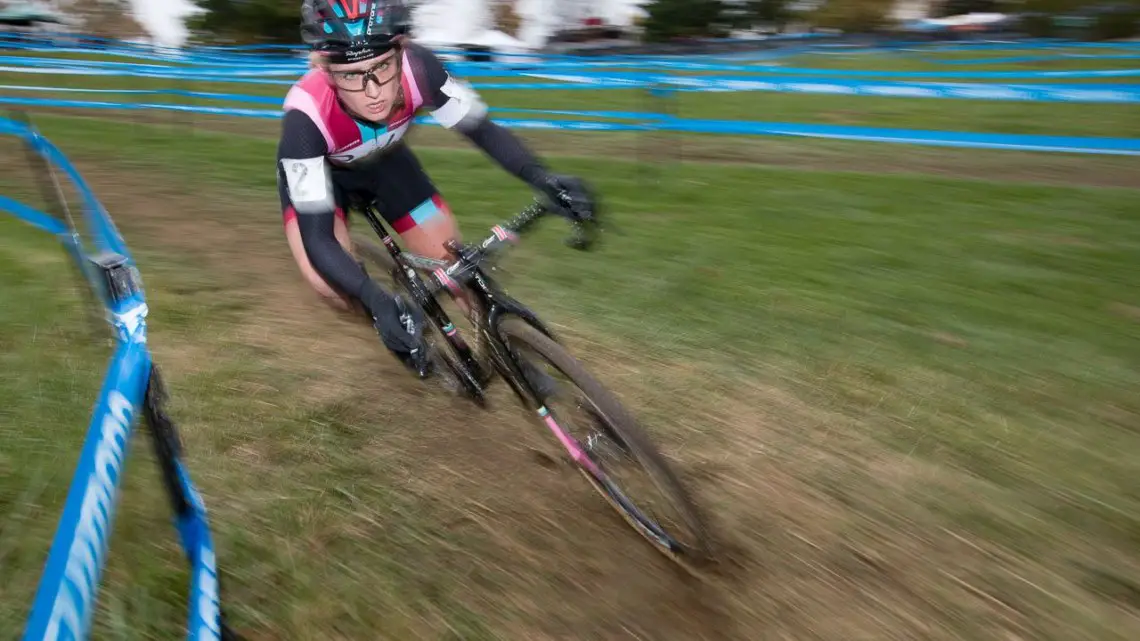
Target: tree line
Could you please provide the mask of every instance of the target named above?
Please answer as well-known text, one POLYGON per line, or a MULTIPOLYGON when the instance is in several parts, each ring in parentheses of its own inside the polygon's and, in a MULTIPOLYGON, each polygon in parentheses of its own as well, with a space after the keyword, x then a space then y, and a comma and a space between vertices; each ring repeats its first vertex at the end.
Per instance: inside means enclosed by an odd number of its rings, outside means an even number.
MULTIPOLYGON (((646 40, 665 41, 688 38, 725 36, 733 30, 758 28, 779 32, 793 23, 808 27, 864 33, 892 30, 898 26, 892 15, 896 0, 708 0, 655 0, 647 6, 649 16, 644 25, 646 40)), ((1088 39, 1124 38, 1140 34, 1140 0, 942 0, 933 2, 929 12, 932 18, 976 12, 1020 14, 1017 30, 1035 37, 1066 37, 1088 39)))
MULTIPOLYGON (((898 0, 652 0, 646 7, 648 16, 643 25, 645 40, 660 42, 727 35, 734 30, 759 28, 780 33, 792 25, 866 33, 879 32, 897 27, 890 15, 898 0)), ((1023 15, 1017 29, 1031 36, 1056 36, 1083 39, 1124 38, 1140 34, 1140 0, 934 0, 930 15, 937 17, 974 12, 1005 12, 1023 15)), ((195 41, 245 43, 254 42, 292 44, 299 42, 299 3, 279 0, 193 0, 202 12, 191 17, 188 24, 195 41)), ((54 0, 54 6, 85 19, 87 33, 107 37, 137 37, 144 32, 130 16, 129 0, 54 0)), ((491 0, 495 24, 506 33, 516 34, 520 22, 512 0, 491 0)))
MULTIPOLYGON (((898 0, 652 0, 646 7, 648 16, 643 25, 646 40, 658 41, 726 35, 734 29, 762 28, 780 33, 794 23, 814 28, 837 29, 849 32, 876 32, 897 27, 890 15, 898 0)), ((1128 37, 1140 33, 1140 0, 934 0, 930 15, 937 17, 974 12, 1004 12, 1025 14, 1018 29, 1032 36, 1058 36, 1091 39, 1128 37)), ((294 43, 298 40, 298 3, 278 0, 194 0, 204 12, 191 19, 190 28, 208 39, 294 43)), ((503 32, 515 34, 519 23, 513 0, 491 0, 495 23, 503 32)))

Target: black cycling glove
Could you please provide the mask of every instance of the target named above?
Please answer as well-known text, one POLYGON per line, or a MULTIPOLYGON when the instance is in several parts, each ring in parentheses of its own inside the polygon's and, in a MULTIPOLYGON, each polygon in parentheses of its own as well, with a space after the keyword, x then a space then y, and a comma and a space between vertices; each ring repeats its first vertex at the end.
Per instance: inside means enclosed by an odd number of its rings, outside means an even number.
POLYGON ((364 286, 361 301, 373 318, 373 323, 387 348, 402 358, 406 357, 415 350, 421 347, 421 338, 424 318, 416 306, 407 304, 401 296, 388 294, 370 279, 364 286))
POLYGON ((596 201, 593 193, 585 182, 574 176, 555 174, 548 174, 541 178, 538 185, 543 194, 549 199, 555 213, 571 220, 580 222, 593 221, 595 217, 596 201))

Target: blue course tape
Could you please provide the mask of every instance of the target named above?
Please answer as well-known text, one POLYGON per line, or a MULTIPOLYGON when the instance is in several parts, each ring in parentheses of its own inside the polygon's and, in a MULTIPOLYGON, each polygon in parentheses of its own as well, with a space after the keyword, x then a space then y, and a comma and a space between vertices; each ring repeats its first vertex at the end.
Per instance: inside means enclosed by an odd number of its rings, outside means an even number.
POLYGON ((283 97, 259 96, 173 89, 106 89, 9 85, 0 84, 0 89, 31 92, 72 93, 106 94, 149 95, 169 95, 196 98, 279 105, 283 103, 283 97))
POLYGON ((58 235, 66 233, 69 229, 63 222, 20 202, 0 194, 0 210, 5 210, 37 228, 50 233, 58 235))
POLYGON ((111 77, 140 77, 187 81, 252 84, 283 85, 291 85, 296 82, 296 78, 289 80, 276 80, 230 75, 199 75, 182 73, 133 71, 127 72, 102 69, 80 68, 41 68, 11 67, 0 65, 0 72, 6 72, 41 75, 58 75, 77 76, 81 75, 111 77))
MULTIPOLYGON (((593 68, 578 69, 577 73, 589 73, 612 79, 616 78, 637 81, 661 82, 669 78, 699 78, 716 82, 748 79, 768 75, 823 76, 838 78, 875 77, 915 80, 924 78, 947 79, 1019 79, 1024 80, 1110 78, 1140 76, 1140 69, 1076 70, 1054 71, 1001 71, 973 72, 935 71, 921 72, 840 70, 770 66, 760 67, 737 67, 730 67, 732 70, 753 72, 754 76, 681 76, 656 74, 649 72, 626 72, 618 74, 611 71, 599 71, 593 68)), ((502 72, 464 75, 510 75, 502 72)))
MULTIPOLYGON (((824 53, 827 48, 842 52, 891 51, 927 51, 1028 50, 1042 50, 1074 48, 1140 49, 1138 42, 1078 42, 1055 39, 1035 39, 938 42, 931 43, 900 40, 871 46, 837 42, 826 42, 833 37, 823 34, 784 34, 767 38, 762 42, 750 41, 759 46, 772 42, 781 43, 783 48, 733 54, 719 54, 740 56, 778 54, 787 51, 804 51, 824 53), (795 42, 805 42, 798 46, 788 46, 795 42)), ((51 42, 55 47, 67 42, 84 51, 105 54, 120 50, 165 53, 187 57, 235 56, 250 57, 296 56, 305 53, 306 47, 300 43, 284 45, 271 44, 266 45, 213 46, 197 45, 175 48, 111 39, 84 36, 82 41, 68 33, 39 33, 29 38, 28 34, 12 33, 0 33, 0 43, 15 48, 35 47, 34 41, 51 42), (101 42, 103 46, 88 46, 93 41, 101 42), (275 52, 271 54, 252 54, 256 51, 275 52)), ((605 56, 605 59, 646 58, 641 54, 605 56)), ((464 53, 460 49, 452 47, 438 47, 437 52, 464 53)), ((687 55, 686 59, 716 57, 717 54, 687 55)), ((578 57, 569 55, 540 54, 552 59, 578 57)), ((516 54, 499 52, 500 57, 516 55, 529 56, 540 55, 531 53, 516 54)), ((596 60, 602 57, 590 57, 596 60)))
POLYGON ((258 117, 279 118, 282 112, 278 110, 263 110, 155 103, 132 103, 28 98, 0 97, 0 104, 20 106, 34 106, 60 108, 80 108, 130 110, 156 110, 252 117, 258 117))
MULTIPOLYGON (((79 88, 59 88, 11 85, 0 85, 0 89, 27 91, 108 94, 147 95, 173 95, 264 104, 282 105, 283 99, 276 97, 239 95, 218 93, 162 89, 101 89, 79 88)), ((564 115, 588 118, 639 119, 648 118, 652 119, 667 118, 666 114, 656 114, 639 112, 555 110, 517 108, 490 108, 490 112, 507 113, 525 113, 545 115, 564 115)), ((84 101, 60 101, 64 103, 50 106, 93 106, 102 104, 119 105, 132 103, 104 103, 84 101)), ((22 103, 14 102, 9 104, 20 104, 26 105, 39 104, 35 98, 28 98, 22 103)), ((170 106, 177 108, 189 106, 175 104, 170 106)))
MULTIPOLYGON (((737 135, 772 135, 956 147, 1140 156, 1140 139, 935 131, 811 124, 679 119, 654 116, 639 118, 656 122, 629 123, 518 119, 495 119, 498 123, 508 128, 525 129, 586 131, 664 131, 737 135)), ((263 118, 279 118, 282 112, 278 110, 237 109, 148 103, 122 103, 9 98, 0 96, 0 104, 8 104, 109 109, 151 109, 263 118)), ((430 123, 430 117, 418 117, 417 123, 430 123)))
MULTIPOLYGON (((866 81, 837 79, 775 79, 748 77, 721 78, 704 76, 645 76, 652 86, 688 91, 710 92, 766 91, 788 93, 813 93, 880 96, 1062 102, 1131 103, 1140 101, 1140 84, 1016 84, 866 81)), ((603 77, 544 73, 545 74, 526 74, 530 77, 587 85, 600 88, 634 88, 648 85, 611 76, 603 77)))
MULTIPOLYGON (((608 89, 628 89, 649 88, 666 91, 673 90, 691 92, 746 92, 751 91, 896 97, 1079 103, 1140 103, 1140 84, 1017 84, 867 81, 835 79, 763 79, 744 77, 727 79, 693 76, 655 76, 656 82, 641 82, 612 77, 553 74, 524 74, 531 78, 551 80, 556 82, 510 83, 474 83, 474 88, 487 90, 608 89)), ((164 90, 156 93, 248 102, 274 102, 273 98, 242 96, 235 94, 170 90, 164 90)), ((221 82, 255 84, 291 85, 293 81, 258 80, 227 77, 179 78, 184 81, 221 82)), ((2 85, 8 89, 31 91, 74 91, 69 88, 40 89, 19 85, 2 85)))
POLYGON ((184 66, 104 61, 42 58, 33 58, 6 56, 0 59, 6 66, 29 67, 39 70, 60 69, 90 71, 95 71, 102 75, 146 75, 158 73, 184 77, 192 77, 204 75, 226 75, 255 77, 266 76, 301 76, 306 68, 302 65, 260 65, 254 66, 247 64, 237 67, 184 66))
MULTIPOLYGON (((69 43, 86 52, 105 54, 120 50, 167 53, 189 57, 229 56, 256 57, 260 55, 248 53, 258 51, 273 52, 275 56, 290 55, 294 56, 306 54, 308 47, 300 43, 288 44, 221 46, 195 45, 178 48, 173 48, 119 40, 83 36, 83 43, 71 33, 38 33, 34 35, 0 32, 0 45, 18 49, 35 47, 35 42, 50 42, 54 45, 69 43), (99 42, 103 46, 89 46, 88 42, 99 42)), ((825 34, 782 34, 766 38, 764 43, 784 43, 825 40, 831 37, 825 34)), ((496 52, 497 57, 528 56, 541 55, 548 59, 576 59, 580 57, 567 54, 547 54, 496 52)), ((605 59, 613 60, 648 57, 642 54, 608 55, 605 59)), ((442 46, 435 49, 437 53, 466 53, 462 48, 442 46)), ((754 40, 742 39, 718 39, 719 43, 739 42, 756 44, 754 40)), ((595 61, 603 58, 591 56, 595 61)))
MULTIPOLYGON (((645 58, 623 61, 587 60, 553 61, 535 55, 533 63, 487 63, 453 62, 448 65, 458 74, 470 77, 510 76, 525 70, 518 68, 529 66, 534 69, 567 69, 582 73, 611 73, 613 65, 681 70, 695 70, 806 76, 851 77, 871 77, 909 79, 930 78, 949 79, 1058 79, 1140 77, 1140 69, 1070 70, 1039 71, 1035 70, 1000 71, 896 71, 862 70, 714 64, 656 58, 645 58)), ((24 56, 4 56, 4 64, 42 68, 65 68, 118 69, 128 73, 138 72, 165 73, 185 76, 202 75, 239 75, 243 76, 300 75, 308 66, 303 60, 285 58, 273 62, 244 60, 210 61, 209 65, 183 66, 103 60, 80 60, 60 58, 24 56)), ((650 72, 629 71, 615 78, 639 81, 646 80, 657 81, 646 77, 650 72)))
POLYGON ((956 52, 992 49, 1025 50, 1038 50, 1080 48, 1096 48, 1125 49, 1140 48, 1140 41, 1093 42, 1071 41, 1042 38, 1038 39, 1008 40, 981 41, 977 42, 938 42, 922 46, 901 49, 911 51, 952 51, 956 52))
POLYGON ((42 54, 46 53, 55 54, 65 53, 74 54, 97 55, 101 57, 114 57, 146 60, 151 61, 160 60, 170 62, 187 64, 201 62, 226 65, 239 64, 249 65, 261 62, 281 64, 298 59, 296 55, 265 55, 243 54, 239 56, 232 54, 191 54, 175 49, 136 50, 132 49, 96 49, 76 47, 52 46, 16 46, 0 41, 0 50, 20 51, 30 53, 42 54))
MULTIPOLYGON (((122 466, 137 409, 141 406, 152 371, 151 356, 146 346, 146 326, 138 314, 146 315, 146 298, 142 290, 125 297, 100 296, 109 321, 116 327, 119 339, 92 415, 23 634, 24 641, 52 638, 87 639, 107 552, 107 543, 123 478, 122 466)), ((181 510, 176 523, 192 573, 188 602, 188 641, 217 639, 218 600, 214 551, 203 504, 180 461, 173 462, 182 495, 189 497, 191 510, 181 510)), ((0 134, 17 136, 50 165, 60 168, 70 179, 84 204, 83 210, 96 251, 121 253, 133 270, 136 266, 113 222, 75 168, 49 140, 24 123, 0 118, 0 134)), ((12 199, 0 195, 0 209, 58 236, 80 264, 89 257, 63 222, 12 199)))
POLYGON ((775 135, 931 145, 940 146, 1100 154, 1140 156, 1140 139, 989 133, 957 132, 811 124, 713 121, 686 120, 681 126, 674 121, 659 124, 660 128, 677 131, 745 135, 775 135))
MULTIPOLYGON (((66 176, 70 178, 83 206, 83 212, 88 222, 88 228, 97 249, 103 251, 117 253, 133 260, 125 243, 110 217, 76 168, 57 147, 46 138, 23 123, 0 117, 0 135, 14 135, 20 137, 38 154, 61 169, 66 176)), ((8 99, 0 97, 0 102, 8 99)))
MULTIPOLYGON (((705 66, 716 69, 766 75, 823 76, 840 78, 847 77, 914 79, 930 78, 943 79, 1078 79, 1140 76, 1140 69, 1070 70, 1036 71, 904 71, 858 70, 788 67, 771 65, 759 66, 723 65, 719 66, 705 66)), ((650 72, 631 71, 618 74, 593 67, 582 67, 577 73, 605 73, 609 77, 627 78, 631 80, 646 80, 657 81, 664 76, 654 75, 650 72)), ((733 79, 723 77, 703 76, 712 80, 733 79)), ((488 73, 474 74, 468 72, 464 75, 492 75, 488 73)), ((671 63, 659 63, 666 67, 671 63)), ((540 65, 544 70, 548 65, 540 65)))
POLYGON ((975 64, 984 65, 1015 64, 1029 62, 1049 61, 1094 60, 1127 59, 1140 59, 1140 54, 1083 54, 1059 53, 1060 54, 1018 56, 993 58, 949 59, 940 59, 936 57, 923 57, 923 61, 939 64, 956 65, 970 65, 975 64))

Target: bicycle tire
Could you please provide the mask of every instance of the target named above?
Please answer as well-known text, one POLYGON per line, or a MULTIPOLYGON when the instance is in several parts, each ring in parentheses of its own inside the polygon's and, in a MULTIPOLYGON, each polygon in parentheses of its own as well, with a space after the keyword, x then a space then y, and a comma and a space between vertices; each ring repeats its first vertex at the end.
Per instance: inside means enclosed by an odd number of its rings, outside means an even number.
POLYGON ((510 340, 517 340, 536 352, 568 377, 606 417, 607 421, 628 447, 638 463, 679 513, 694 542, 690 544, 681 543, 671 534, 667 534, 675 546, 666 544, 647 532, 636 516, 619 504, 595 477, 581 466, 577 466, 593 487, 627 522, 637 532, 655 548, 680 565, 702 566, 712 560, 712 542, 704 516, 689 492, 642 427, 611 392, 604 387, 588 370, 561 345, 520 318, 511 317, 502 319, 497 330, 503 341, 510 347, 510 340))

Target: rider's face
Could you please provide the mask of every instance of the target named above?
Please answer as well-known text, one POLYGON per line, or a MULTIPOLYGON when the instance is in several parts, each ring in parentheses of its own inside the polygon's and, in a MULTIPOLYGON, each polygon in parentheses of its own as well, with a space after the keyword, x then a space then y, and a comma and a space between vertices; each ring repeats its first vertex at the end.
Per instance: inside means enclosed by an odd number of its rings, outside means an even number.
POLYGON ((397 50, 392 50, 378 57, 350 64, 330 64, 329 74, 340 98, 350 110, 358 116, 368 120, 381 121, 388 118, 399 97, 400 85, 400 68, 397 50))

